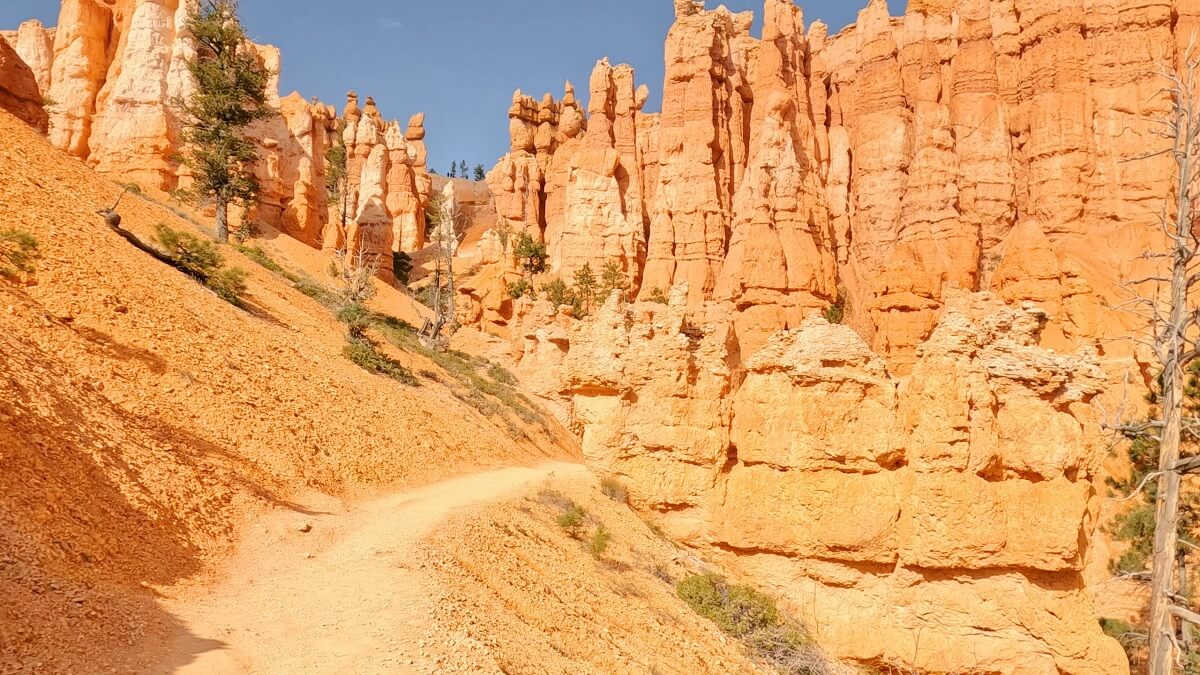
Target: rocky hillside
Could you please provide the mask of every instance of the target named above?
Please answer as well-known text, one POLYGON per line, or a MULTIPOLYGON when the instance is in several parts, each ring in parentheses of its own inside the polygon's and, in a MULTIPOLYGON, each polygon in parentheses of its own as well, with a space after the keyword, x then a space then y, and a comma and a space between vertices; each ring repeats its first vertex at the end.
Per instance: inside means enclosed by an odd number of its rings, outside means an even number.
MULTIPOLYGON (((183 30, 192 3, 175 0, 145 2, 137 0, 63 0, 57 27, 48 29, 33 20, 3 37, 27 65, 40 96, 15 93, 35 102, 47 101, 49 141, 101 173, 139 184, 143 189, 164 193, 190 185, 187 169, 178 163, 180 122, 170 102, 191 90, 184 63, 194 51, 183 30)), ((250 134, 258 143, 260 160, 254 170, 262 191, 255 209, 234 219, 278 230, 315 247, 331 251, 351 238, 390 258, 391 251, 416 251, 424 245, 424 211, 431 193, 431 178, 426 168, 423 115, 414 115, 405 126, 384 119, 369 96, 360 108, 357 94, 351 92, 340 120, 334 108, 296 93, 280 96, 277 77, 283 65, 278 48, 255 44, 263 65, 276 77, 268 87, 270 105, 279 112, 254 126, 250 134), (347 213, 345 226, 332 210, 326 187, 326 152, 340 138, 347 148, 346 200, 336 206, 347 213)), ((0 73, 9 62, 0 50, 0 73)), ((0 104, 11 111, 17 108, 6 104, 0 88, 0 104)), ((383 265, 382 276, 390 276, 390 265, 383 265)))
MULTIPOLYGON (((310 490, 341 496, 374 494, 483 468, 572 457, 574 442, 550 420, 526 422, 502 406, 478 407, 440 366, 416 354, 395 353, 413 370, 430 373, 416 388, 368 373, 344 358, 344 331, 329 311, 283 279, 229 249, 226 258, 250 272, 246 310, 233 307, 185 275, 142 253, 104 225, 94 210, 111 204, 122 188, 54 148, 26 125, 0 110, 0 208, 8 215, 4 224, 35 235, 42 255, 29 286, 0 283, 0 510, 0 670, 7 672, 86 672, 94 667, 133 673, 159 656, 141 641, 166 635, 175 627, 147 589, 193 576, 221 557, 248 518, 264 509, 287 508, 310 490)), ((125 228, 149 241, 158 222, 186 231, 197 226, 156 202, 127 195, 121 206, 125 228)))
MULTIPOLYGON (((92 215, 121 191, 103 175, 139 182, 156 195, 189 182, 172 160, 179 132, 167 101, 188 91, 180 67, 190 48, 180 29, 188 3, 171 0, 64 0, 57 29, 30 23, 0 39, 0 104, 47 133, 51 147, 9 116, 0 117, 0 206, 45 244, 41 270, 27 289, 0 285, 4 351, 18 353, 0 381, 10 408, 0 517, 16 554, 0 560, 0 589, 17 598, 0 620, 20 629, 2 654, 83 658, 53 617, 80 618, 87 640, 172 632, 141 587, 190 576, 227 545, 249 513, 311 488, 338 495, 418 484, 475 467, 580 454, 594 470, 629 487, 631 503, 676 543, 772 590, 834 655, 864 666, 937 672, 1120 673, 1128 669, 1119 645, 1101 632, 1094 600, 1108 561, 1100 530, 1107 453, 1100 413, 1148 388, 1153 370, 1129 340, 1138 318, 1116 310, 1125 279, 1146 275, 1172 167, 1150 129, 1168 102, 1151 72, 1178 59, 1200 22, 1197 0, 911 0, 904 16, 890 17, 885 0, 869 0, 857 23, 832 36, 791 0, 764 0, 761 36, 752 36, 753 15, 680 0, 666 41, 662 112, 644 111, 649 92, 629 66, 598 62, 583 100, 569 83, 561 99, 515 94, 508 112, 511 147, 481 186, 433 180, 426 168, 423 117, 387 122, 372 100, 351 94, 342 113, 294 94, 272 101, 280 113, 257 128, 263 202, 243 219, 262 227, 291 264, 319 276, 326 252, 348 240, 384 254, 425 248, 425 215, 436 190, 472 215, 459 252, 460 321, 495 336, 459 341, 508 352, 522 383, 567 423, 514 421, 456 388, 453 369, 417 354, 390 353, 429 380, 418 391, 366 374, 341 359, 340 327, 292 284, 255 267, 248 311, 239 311, 126 245, 92 215), (623 274, 627 289, 576 307, 549 302, 545 287, 587 268, 623 274), (347 149, 346 226, 325 193, 326 150, 340 141, 347 149), (546 270, 530 270, 514 250, 521 234, 546 247, 546 270)), ((621 551, 620 563, 566 585, 555 570, 580 552, 547 535, 546 496, 528 491, 520 500, 474 511, 430 541, 449 626, 488 616, 457 637, 483 655, 455 664, 467 669, 631 669, 694 639, 705 666, 738 668, 725 643, 692 624, 642 572, 661 542, 621 551), (623 652, 639 633, 683 621, 683 631, 623 652), (665 611, 621 610, 612 589, 665 611)), ((153 199, 130 198, 126 222, 144 237, 158 220, 189 226, 153 199)), ((279 52, 258 45, 263 63, 277 70, 279 52)), ((621 530, 628 541, 646 535, 632 520, 621 530)))

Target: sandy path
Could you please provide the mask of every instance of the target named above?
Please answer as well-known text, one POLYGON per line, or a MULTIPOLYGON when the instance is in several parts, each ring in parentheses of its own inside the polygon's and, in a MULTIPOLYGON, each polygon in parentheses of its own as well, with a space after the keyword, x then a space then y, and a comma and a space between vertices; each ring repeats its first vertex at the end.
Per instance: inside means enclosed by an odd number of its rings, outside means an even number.
POLYGON ((272 513, 251 527, 219 582, 206 588, 175 588, 161 602, 185 626, 171 648, 173 656, 153 671, 184 674, 429 672, 431 664, 424 638, 429 628, 430 603, 425 576, 415 564, 412 545, 456 510, 475 504, 501 499, 557 471, 559 475, 586 470, 571 464, 549 464, 536 468, 510 468, 466 476, 352 507, 315 505, 314 510, 333 512, 307 515, 290 511, 272 513), (305 523, 313 527, 309 533, 300 532, 305 523))

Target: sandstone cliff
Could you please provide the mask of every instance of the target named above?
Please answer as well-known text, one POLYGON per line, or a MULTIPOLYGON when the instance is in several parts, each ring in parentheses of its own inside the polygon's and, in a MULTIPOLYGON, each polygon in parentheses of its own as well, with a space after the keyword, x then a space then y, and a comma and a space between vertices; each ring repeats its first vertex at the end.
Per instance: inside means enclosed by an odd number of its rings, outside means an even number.
POLYGON ((635 506, 651 515, 670 536, 774 587, 834 655, 872 665, 901 664, 927 672, 1118 673, 1128 668, 1122 649, 1099 630, 1086 573, 1099 505, 1097 481, 1105 453, 1092 401, 1105 384, 1094 349, 1067 356, 1038 347, 1047 314, 1031 303, 1013 309, 991 294, 953 295, 931 337, 918 349, 911 377, 896 380, 855 331, 812 316, 792 330, 780 331, 740 366, 732 323, 703 322, 687 309, 688 289, 676 286, 668 304, 624 302, 616 292, 595 315, 582 322, 556 315, 547 303, 525 304, 516 349, 522 376, 547 395, 563 399, 589 464, 629 484, 635 506))
MULTIPOLYGON (((25 102, 4 107, 42 105, 38 90, 50 101, 49 138, 53 144, 82 159, 98 171, 161 193, 189 185, 189 177, 178 161, 180 124, 171 102, 188 95, 191 84, 184 64, 193 51, 184 27, 193 0, 63 0, 57 29, 46 29, 37 22, 27 22, 0 42, 11 41, 35 84, 13 94, 25 102)), ((282 99, 277 93, 281 56, 274 46, 253 45, 264 67, 274 74, 268 101, 279 112, 250 129, 261 156, 254 169, 261 188, 259 203, 247 214, 234 214, 252 225, 270 226, 310 245, 331 250, 361 230, 384 258, 384 275, 390 273, 391 250, 416 250, 423 245, 424 210, 431 192, 425 164, 423 117, 416 115, 405 130, 376 118, 370 125, 347 124, 344 131, 354 173, 353 186, 373 182, 385 217, 361 206, 355 192, 345 226, 331 212, 326 185, 326 153, 340 130, 334 108, 294 93, 282 99), (371 169, 378 175, 360 175, 374 147, 384 148, 371 169)), ((6 84, 28 81, 5 71, 0 81, 6 84)), ((0 67, 9 68, 9 60, 0 51, 0 67)))
MULTIPOLYGON (((681 0, 667 41, 662 113, 644 114, 627 68, 598 63, 585 120, 571 90, 561 102, 517 96, 509 112, 514 147, 489 176, 504 228, 534 232, 548 244, 553 273, 565 277, 585 261, 619 260, 641 298, 686 281, 690 309, 715 300, 733 317, 742 353, 751 354, 777 329, 797 327, 809 311, 844 302, 852 325, 895 373, 906 373, 943 312, 946 292, 991 290, 1010 300, 1037 300, 1051 313, 1045 344, 1068 348, 1124 334, 1133 319, 1101 308, 1119 301, 1118 281, 1139 274, 1138 256, 1157 235, 1154 223, 1171 167, 1166 157, 1129 163, 1156 142, 1148 119, 1167 104, 1150 72, 1183 49, 1200 12, 1190 0, 1091 3, 966 0, 911 3, 905 17, 890 17, 884 0, 872 0, 852 26, 832 37, 820 22, 807 28, 792 0, 767 0, 762 39, 750 37, 751 16, 681 0), (1031 257, 1038 260, 1037 283, 1019 273, 1031 257)), ((512 306, 496 306, 475 313, 492 317, 489 330, 509 331, 512 306)))
POLYGON ((643 113, 641 95, 621 106, 627 69, 598 63, 585 119, 570 87, 562 101, 516 96, 509 112, 514 147, 489 176, 504 232, 528 232, 548 245, 550 271, 531 280, 566 279, 580 266, 617 260, 631 279, 630 297, 649 300, 670 289, 670 305, 612 298, 582 322, 546 302, 489 291, 522 276, 509 250, 463 285, 471 293, 464 319, 511 339, 521 377, 547 399, 560 401, 591 463, 631 482, 639 505, 677 539, 729 561, 788 597, 834 652, 866 664, 899 663, 936 672, 1122 672, 1122 652, 1096 628, 1091 592, 1102 564, 1093 554, 1104 451, 1093 402, 1140 365, 1127 341, 1137 318, 1113 309, 1123 298, 1119 283, 1145 271, 1140 255, 1157 243, 1155 216, 1169 188, 1170 165, 1162 158, 1132 161, 1157 146, 1150 119, 1167 107, 1152 70, 1179 57, 1200 13, 1191 0, 1098 3, 961 0, 910 3, 905 17, 891 17, 883 0, 871 0, 854 25, 832 37, 821 23, 807 27, 792 0, 765 0, 762 39, 750 36, 751 16, 680 0, 667 42, 662 113, 643 113), (845 308, 845 327, 814 318, 835 303, 845 308))

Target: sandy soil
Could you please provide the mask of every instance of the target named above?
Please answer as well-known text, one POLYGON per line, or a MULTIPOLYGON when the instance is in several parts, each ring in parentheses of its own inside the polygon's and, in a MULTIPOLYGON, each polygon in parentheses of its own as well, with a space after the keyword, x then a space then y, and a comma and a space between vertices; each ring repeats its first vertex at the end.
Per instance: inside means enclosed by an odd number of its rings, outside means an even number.
MULTIPOLYGON (((328 310, 228 246, 221 249, 228 262, 249 271, 247 309, 237 309, 191 279, 134 248, 100 221, 94 210, 111 205, 120 189, 0 110, 0 227, 28 230, 41 244, 37 273, 23 283, 0 282, 0 674, 504 672, 515 673, 755 672, 740 649, 676 598, 670 580, 698 566, 648 529, 628 507, 602 496, 595 479, 580 467, 544 464, 580 460, 576 439, 552 419, 514 419, 501 400, 457 389, 452 374, 417 353, 390 350, 424 379, 416 388, 368 373, 343 358, 344 332, 328 310), (614 538, 608 551, 596 557, 554 523, 564 499, 586 506, 591 530, 605 523, 614 538)), ((203 231, 205 223, 163 201, 128 195, 120 206, 124 228, 149 241, 159 221, 179 230, 203 231)), ((281 236, 260 243, 286 268, 316 277, 323 266, 318 256, 281 236)), ((378 306, 412 322, 421 316, 406 295, 383 291, 378 306)))
POLYGON ((292 510, 273 512, 251 526, 217 584, 164 589, 162 605, 180 620, 180 628, 163 660, 146 671, 186 674, 434 672, 444 658, 437 653, 451 641, 431 620, 434 608, 429 576, 416 546, 420 538, 458 511, 479 503, 502 499, 552 473, 587 473, 578 465, 549 464, 534 468, 511 468, 475 474, 351 506, 314 495, 308 513, 292 510))
MULTIPOLYGON (((424 357, 404 355, 413 372, 428 371, 434 377, 413 388, 364 371, 343 358, 344 332, 329 311, 228 246, 221 249, 228 262, 250 272, 246 311, 232 306, 190 278, 137 250, 102 223, 94 210, 111 205, 123 188, 52 147, 26 126, 0 110, 0 227, 30 231, 41 244, 37 273, 23 284, 0 281, 0 611, 0 673, 130 673, 160 661, 152 646, 177 630, 177 619, 159 606, 151 592, 221 567, 245 525, 267 511, 291 508, 302 496, 317 491, 347 499, 369 498, 482 470, 578 457, 572 437, 551 421, 534 424, 482 411, 450 387, 451 378, 424 357)), ((129 195, 121 203, 122 226, 144 240, 152 239, 156 222, 196 232, 197 224, 165 203, 129 195)), ((269 241, 282 264, 302 271, 313 262, 287 260, 288 241, 269 241)), ((406 299, 384 293, 379 299, 401 313, 406 299)))

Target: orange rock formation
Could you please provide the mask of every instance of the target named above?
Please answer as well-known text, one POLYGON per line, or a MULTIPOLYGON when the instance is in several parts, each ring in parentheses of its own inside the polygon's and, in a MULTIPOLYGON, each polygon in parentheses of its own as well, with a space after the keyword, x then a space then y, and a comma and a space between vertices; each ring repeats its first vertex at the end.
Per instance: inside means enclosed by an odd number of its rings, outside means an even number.
MULTIPOLYGON (((565 278, 585 262, 621 261, 643 301, 671 288, 671 304, 625 303, 617 293, 595 315, 579 322, 546 303, 488 293, 472 282, 470 319, 511 338, 521 377, 544 396, 561 401, 591 463, 632 482, 639 507, 656 515, 669 533, 776 587, 836 654, 868 664, 899 663, 936 672, 1122 673, 1127 667, 1119 647, 1099 632, 1091 598, 1101 462, 1105 455, 1092 402, 1126 371, 1138 372, 1125 338, 1137 320, 1116 310, 1122 281, 1142 274, 1140 254, 1157 243, 1156 214, 1169 190, 1170 165, 1162 158, 1130 162, 1158 146, 1150 120, 1167 105, 1152 74, 1158 62, 1177 60, 1200 13, 1192 0, 1093 3, 966 0, 911 2, 905 17, 891 18, 883 0, 871 0, 855 25, 832 37, 819 22, 807 29, 792 0, 766 0, 761 40, 749 36, 752 17, 681 0, 667 41, 663 109, 658 115, 613 103, 627 89, 605 60, 595 69, 589 117, 564 128, 564 113, 579 110, 570 91, 562 103, 517 97, 512 111, 513 149, 489 176, 504 227, 532 233, 547 243, 552 274, 565 278), (833 326, 815 316, 838 301, 846 304, 846 326, 833 326)), ((509 255, 499 256, 500 276, 484 268, 477 278, 511 282, 519 273, 509 255)))
POLYGON ((381 272, 384 277, 391 277, 391 251, 417 251, 425 246, 425 211, 432 193, 432 181, 426 166, 424 116, 419 114, 412 117, 403 131, 398 121, 386 122, 369 96, 360 110, 356 92, 350 92, 343 115, 345 127, 342 133, 347 153, 348 193, 343 204, 335 206, 335 210, 346 208, 347 222, 344 231, 339 218, 332 219, 324 236, 324 246, 328 251, 348 240, 385 256, 386 264, 381 272))
MULTIPOLYGON (((15 94, 40 105, 39 89, 52 102, 49 124, 50 142, 82 159, 99 172, 118 176, 153 190, 168 191, 188 184, 187 170, 178 163, 180 123, 170 101, 188 95, 191 84, 184 65, 193 49, 182 33, 191 3, 185 0, 63 0, 57 29, 46 29, 36 22, 28 22, 0 42, 10 41, 33 75, 33 90, 15 94)), ((389 272, 392 250, 417 250, 423 243, 424 210, 431 191, 425 164, 423 117, 415 116, 405 131, 395 122, 384 124, 378 116, 368 125, 347 124, 346 139, 355 173, 353 184, 374 180, 381 212, 375 212, 355 194, 346 228, 331 216, 326 187, 326 152, 338 130, 336 110, 315 100, 310 102, 295 93, 281 99, 277 94, 281 56, 275 47, 254 45, 265 67, 277 76, 269 87, 270 103, 279 112, 249 130, 259 146, 260 160, 254 169, 261 188, 259 204, 244 217, 250 223, 271 226, 309 244, 329 250, 345 242, 346 230, 368 232, 371 245, 387 258, 383 268, 389 272), (372 168, 378 175, 359 176, 373 148, 383 147, 372 168)), ((3 83, 24 81, 5 72, 3 83)), ((0 51, 0 65, 9 60, 0 51)))
MULTIPOLYGON (((1171 166, 1165 158, 1128 163, 1154 145, 1149 118, 1166 107, 1151 72, 1160 60, 1176 58, 1200 12, 1189 0, 1090 4, 1012 0, 912 3, 905 17, 891 18, 884 0, 872 0, 854 25, 832 37, 820 22, 805 30, 800 10, 791 0, 767 0, 762 40, 749 36, 752 17, 681 0, 667 41, 662 113, 644 114, 627 68, 597 64, 586 121, 570 89, 562 102, 516 96, 510 113, 514 148, 488 177, 505 227, 537 233, 548 245, 553 272, 565 277, 585 261, 620 260, 641 297, 687 281, 690 309, 715 300, 733 317, 742 353, 755 352, 777 329, 797 327, 809 311, 845 301, 853 325, 895 373, 909 371, 918 345, 930 336, 951 290, 993 290, 1001 296, 1050 302, 1049 343, 1071 347, 1125 332, 1129 320, 1098 310, 1117 299, 1117 281, 1136 272, 1138 256, 1155 236, 1154 220, 1171 166), (1038 286, 1012 276, 1033 251, 1049 263, 1038 286)), ((498 333, 510 328, 512 306, 485 311, 498 333)))
POLYGON ((821 644, 842 658, 873 664, 900 663, 931 672, 1118 673, 1127 668, 1123 651, 1100 631, 1085 573, 1099 509, 1098 478, 1105 451, 1092 401, 1106 381, 1092 348, 1069 357, 1038 346, 1047 314, 1030 302, 1013 309, 991 294, 953 295, 930 339, 919 348, 911 376, 896 380, 855 331, 812 316, 795 329, 777 332, 752 356, 740 362, 732 322, 702 324, 687 309, 688 288, 678 285, 668 304, 625 303, 617 292, 585 322, 556 315, 545 301, 523 306, 519 372, 537 389, 565 400, 588 463, 630 484, 635 505, 652 514, 669 535, 771 585, 807 621, 821 644))
POLYGON ((47 130, 48 118, 35 74, 27 64, 22 60, 17 51, 6 39, 0 39, 0 107, 8 111, 43 133, 47 130))

